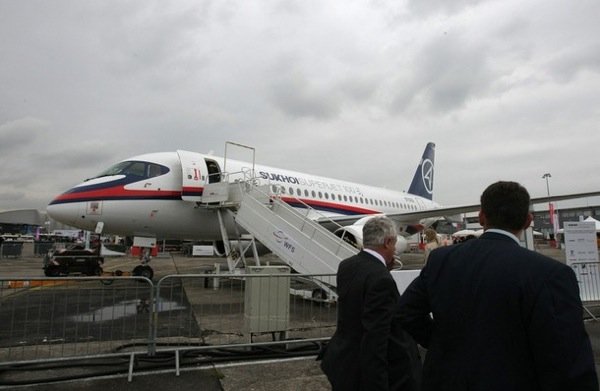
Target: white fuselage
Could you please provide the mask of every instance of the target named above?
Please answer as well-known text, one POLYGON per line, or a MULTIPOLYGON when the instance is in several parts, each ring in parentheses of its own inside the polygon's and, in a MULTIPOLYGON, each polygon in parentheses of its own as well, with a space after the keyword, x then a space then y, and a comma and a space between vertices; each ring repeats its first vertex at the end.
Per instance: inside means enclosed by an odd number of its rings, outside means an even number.
MULTIPOLYGON (((118 170, 81 183, 52 200, 47 210, 50 216, 58 221, 81 229, 93 231, 100 221, 103 225, 103 232, 125 236, 146 236, 167 239, 221 240, 221 235, 216 210, 201 206, 202 192, 211 179, 231 181, 251 179, 252 174, 260 184, 269 184, 272 192, 280 195, 283 200, 292 206, 306 210, 306 205, 311 206, 308 217, 313 218, 375 214, 390 214, 421 211, 436 208, 437 204, 428 199, 411 194, 293 171, 236 161, 208 155, 179 151, 175 152, 147 154, 128 159, 118 164, 125 165, 132 161, 131 167, 119 172, 118 170)), ((230 234, 235 235, 237 231, 231 216, 226 215, 225 223, 230 234)))

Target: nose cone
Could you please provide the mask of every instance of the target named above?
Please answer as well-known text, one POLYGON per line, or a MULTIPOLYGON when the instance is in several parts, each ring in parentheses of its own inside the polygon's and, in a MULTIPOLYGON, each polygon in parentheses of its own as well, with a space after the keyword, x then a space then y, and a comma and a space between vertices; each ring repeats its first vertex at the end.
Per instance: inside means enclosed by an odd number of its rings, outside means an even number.
POLYGON ((79 202, 66 202, 61 198, 65 195, 62 194, 50 202, 46 209, 48 216, 57 221, 61 223, 76 227, 79 225, 77 223, 80 218, 79 202))

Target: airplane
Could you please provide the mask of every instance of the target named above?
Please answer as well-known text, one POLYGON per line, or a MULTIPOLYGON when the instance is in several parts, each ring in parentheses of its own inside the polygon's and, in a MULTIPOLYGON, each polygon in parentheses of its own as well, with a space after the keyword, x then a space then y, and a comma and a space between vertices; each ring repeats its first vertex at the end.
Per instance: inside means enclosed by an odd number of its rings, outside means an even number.
MULTIPOLYGON (((119 162, 95 176, 80 183, 53 199, 47 207, 48 215, 59 222, 91 232, 102 226, 102 232, 121 236, 208 241, 213 243, 216 255, 225 255, 218 215, 214 208, 202 207, 205 187, 209 184, 225 181, 233 182, 250 179, 263 184, 268 184, 273 196, 278 196, 292 207, 304 210, 309 218, 318 222, 360 248, 362 241, 362 225, 374 215, 386 215, 395 221, 399 229, 396 254, 404 252, 408 246, 407 238, 429 226, 442 217, 479 210, 479 204, 443 207, 433 201, 435 144, 430 142, 426 146, 407 192, 397 191, 294 171, 181 150, 140 155, 119 162)), ((241 231, 230 214, 224 214, 224 224, 230 239, 239 238, 241 231)), ((594 192, 531 199, 533 203, 594 196, 600 193, 594 192)))
MULTIPOLYGON (((402 216, 438 208, 438 204, 432 201, 435 145, 428 142, 407 193, 277 168, 186 151, 154 153, 137 156, 122 161, 54 198, 47 207, 48 215, 59 222, 88 231, 94 231, 98 223, 103 224, 103 232, 128 237, 134 236, 175 239, 213 241, 217 255, 223 253, 222 239, 217 215, 214 209, 200 207, 205 185, 222 181, 237 182, 252 172, 259 182, 270 185, 271 191, 294 208, 308 209, 308 217, 331 227, 331 220, 345 227, 335 226, 337 235, 360 245, 362 241, 362 227, 365 217, 382 214, 402 216)), ((400 233, 396 248, 398 254, 407 249, 406 238, 436 221, 438 217, 421 221, 411 218, 398 220, 400 233)), ((233 237, 239 232, 232 218, 226 216, 225 223, 229 236, 233 237)))

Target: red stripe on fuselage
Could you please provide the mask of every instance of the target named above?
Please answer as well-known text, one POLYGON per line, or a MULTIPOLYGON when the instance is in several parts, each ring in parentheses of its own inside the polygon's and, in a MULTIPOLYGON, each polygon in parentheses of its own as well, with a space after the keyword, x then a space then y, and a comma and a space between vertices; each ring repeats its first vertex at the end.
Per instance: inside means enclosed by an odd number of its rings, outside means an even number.
POLYGON ((195 195, 202 196, 203 192, 203 187, 195 187, 185 186, 183 187, 182 188, 182 194, 187 195, 195 195))
POLYGON ((317 209, 325 209, 333 211, 339 211, 339 213, 362 214, 374 214, 381 213, 380 211, 344 204, 305 199, 297 200, 299 199, 288 197, 280 197, 283 201, 289 204, 296 205, 301 201, 308 205, 317 209))
POLYGON ((62 194, 55 198, 54 202, 75 202, 81 200, 103 200, 145 198, 172 198, 181 197, 181 191, 157 190, 128 190, 121 186, 111 187, 87 191, 75 192, 71 191, 62 194))

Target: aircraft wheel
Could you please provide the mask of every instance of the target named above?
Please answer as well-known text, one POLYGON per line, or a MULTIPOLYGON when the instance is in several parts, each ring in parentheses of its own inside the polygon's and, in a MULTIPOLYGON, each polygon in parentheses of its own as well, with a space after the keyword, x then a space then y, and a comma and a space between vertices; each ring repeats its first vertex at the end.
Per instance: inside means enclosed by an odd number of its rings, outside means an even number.
POLYGON ((45 275, 49 277, 56 277, 60 275, 60 269, 56 266, 48 266, 44 271, 45 275))
POLYGON ((133 269, 132 274, 135 276, 139 276, 149 278, 147 279, 152 280, 153 276, 153 269, 149 266, 142 265, 138 265, 133 269))

